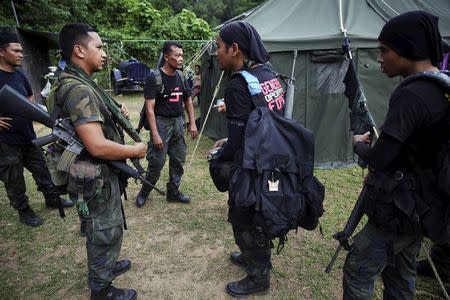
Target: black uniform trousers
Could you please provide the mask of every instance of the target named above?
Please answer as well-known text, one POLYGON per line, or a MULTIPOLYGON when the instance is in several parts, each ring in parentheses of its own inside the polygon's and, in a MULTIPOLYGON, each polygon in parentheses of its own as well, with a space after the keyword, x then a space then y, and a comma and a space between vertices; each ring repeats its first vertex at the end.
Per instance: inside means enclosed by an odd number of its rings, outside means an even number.
POLYGON ((38 190, 42 192, 47 200, 60 195, 57 189, 53 184, 43 155, 42 150, 32 144, 14 145, 10 144, 0 143, 0 180, 4 183, 7 195, 10 201, 11 206, 15 209, 24 209, 28 204, 28 197, 26 194, 26 186, 24 176, 24 168, 30 171, 36 183, 38 190))

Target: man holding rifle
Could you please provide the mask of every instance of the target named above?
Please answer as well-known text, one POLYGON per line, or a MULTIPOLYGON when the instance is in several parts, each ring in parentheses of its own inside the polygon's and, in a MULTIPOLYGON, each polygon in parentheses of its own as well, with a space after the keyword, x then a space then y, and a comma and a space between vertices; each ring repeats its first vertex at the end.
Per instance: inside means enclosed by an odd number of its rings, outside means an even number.
MULTIPOLYGON (((26 188, 23 172, 25 167, 31 172, 38 188, 44 195, 45 203, 48 208, 60 208, 73 206, 72 201, 61 199, 59 191, 53 184, 41 150, 30 142, 36 137, 31 120, 20 117, 16 117, 0 116, 0 180, 4 183, 6 192, 10 201, 11 206, 18 211, 21 222, 29 226, 35 227, 40 225, 44 222, 29 206, 28 196, 25 194, 26 188)), ((19 93, 31 100, 33 95, 30 85, 23 73, 15 69, 22 64, 23 54, 22 47, 16 35, 8 32, 2 32, 0 35, 0 88, 7 84, 13 88, 19 93)))
MULTIPOLYGON (((88 284, 91 291, 91 299, 136 299, 136 291, 132 289, 117 289, 111 285, 114 278, 128 270, 132 264, 128 259, 118 261, 123 235, 123 216, 121 210, 121 189, 117 172, 103 161, 122 160, 129 158, 144 158, 147 148, 145 144, 139 142, 133 145, 125 145, 120 130, 116 127, 109 110, 106 105, 103 92, 90 77, 93 73, 102 69, 106 60, 106 56, 101 39, 92 27, 85 24, 69 24, 64 26, 60 33, 59 40, 62 56, 69 63, 53 87, 54 101, 49 103, 49 111, 55 116, 54 110, 59 110, 58 118, 69 118, 86 150, 81 155, 71 167, 68 188, 69 194, 76 202, 80 216, 86 224, 86 243, 88 263, 88 284)), ((122 114, 126 116, 128 112, 122 104, 122 114)))
POLYGON ((378 59, 382 71, 389 77, 402 76, 406 80, 393 93, 389 102, 389 109, 378 140, 374 146, 370 147, 369 133, 353 136, 353 149, 369 165, 370 171, 365 184, 363 211, 368 217, 368 224, 355 236, 353 246, 348 254, 344 267, 343 285, 344 299, 372 299, 375 280, 380 274, 384 284, 383 299, 414 299, 416 268, 416 257, 419 251, 422 238, 421 223, 423 213, 423 195, 426 191, 420 174, 434 166, 437 154, 448 135, 448 130, 445 126, 449 106, 441 87, 429 80, 414 79, 408 82, 408 77, 426 72, 431 73, 438 73, 437 65, 442 57, 441 38, 438 26, 438 18, 422 11, 416 11, 399 15, 385 24, 378 38, 380 53, 378 59))

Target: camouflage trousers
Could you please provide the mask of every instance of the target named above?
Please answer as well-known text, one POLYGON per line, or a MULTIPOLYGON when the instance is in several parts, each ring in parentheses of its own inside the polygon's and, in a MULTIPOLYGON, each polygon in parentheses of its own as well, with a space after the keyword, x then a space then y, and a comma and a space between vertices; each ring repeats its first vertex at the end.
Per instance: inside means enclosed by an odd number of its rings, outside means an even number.
POLYGON ((88 266, 88 286, 93 291, 98 291, 110 285, 115 278, 112 272, 120 253, 123 235, 123 226, 121 225, 101 230, 96 230, 93 225, 89 220, 85 220, 86 228, 86 243, 88 266))
POLYGON ((416 271, 416 258, 420 249, 421 242, 415 234, 402 235, 396 234, 393 244, 389 244, 385 235, 379 230, 371 224, 367 224, 354 238, 354 245, 348 254, 343 269, 343 283, 344 299, 373 299, 373 294, 374 282, 380 274, 384 285, 383 299, 414 299, 416 271), (388 253, 392 251, 394 265, 388 264, 388 253))
POLYGON ((28 204, 28 197, 26 194, 26 186, 24 176, 24 168, 30 171, 36 183, 38 190, 42 192, 46 199, 59 196, 59 192, 53 184, 43 155, 42 150, 32 144, 19 145, 15 145, 0 143, 0 180, 4 183, 7 195, 11 205, 14 209, 24 209, 28 204))
MULTIPOLYGON (((150 183, 155 184, 158 180, 166 159, 166 154, 169 158, 169 180, 167 184, 167 193, 169 194, 177 191, 184 171, 183 166, 185 162, 187 148, 184 137, 184 119, 182 116, 173 118, 167 118, 159 116, 156 116, 156 122, 159 134, 163 142, 163 150, 156 150, 151 140, 148 144, 148 154, 147 152, 148 168, 146 178, 150 183)), ((150 189, 143 187, 143 192, 150 192, 150 189)))
POLYGON ((88 286, 93 291, 98 291, 110 285, 114 279, 113 270, 120 254, 123 234, 123 217, 121 207, 121 198, 118 178, 108 166, 101 164, 101 179, 96 179, 97 190, 92 197, 79 199, 77 191, 69 190, 69 195, 71 199, 77 206, 82 228, 86 237, 87 262, 88 266, 88 286), (88 212, 80 208, 83 202, 87 203, 88 212))
POLYGON ((435 244, 431 249, 431 257, 434 263, 439 274, 444 277, 449 278, 450 278, 450 243, 445 243, 447 244, 435 244))
POLYGON ((245 261, 247 262, 246 272, 254 281, 265 280, 269 275, 272 268, 271 259, 271 251, 272 245, 271 240, 269 240, 263 232, 257 232, 255 228, 233 224, 232 228, 236 244, 237 244, 245 261))

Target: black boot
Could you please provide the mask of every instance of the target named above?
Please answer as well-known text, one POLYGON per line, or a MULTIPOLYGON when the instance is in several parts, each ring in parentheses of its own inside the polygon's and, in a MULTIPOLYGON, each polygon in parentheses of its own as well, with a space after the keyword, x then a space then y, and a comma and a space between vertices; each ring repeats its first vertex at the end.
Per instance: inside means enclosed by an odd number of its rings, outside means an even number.
POLYGON ((185 195, 178 190, 174 190, 176 191, 170 191, 172 192, 167 191, 167 195, 166 197, 167 201, 172 202, 176 202, 187 203, 185 204, 190 203, 191 199, 189 196, 185 195))
POLYGON ((131 267, 131 261, 127 259, 122 259, 124 260, 117 261, 112 272, 114 275, 116 277, 128 271, 131 267))
POLYGON ((235 297, 244 297, 250 295, 263 293, 268 291, 270 287, 270 277, 268 276, 263 278, 253 279, 248 275, 243 279, 235 282, 231 282, 227 284, 226 289, 227 293, 235 297))
POLYGON ((135 203, 137 207, 142 207, 145 203, 149 195, 150 191, 144 191, 141 189, 138 194, 137 194, 135 203))
POLYGON ((91 292, 91 300, 132 300, 136 299, 137 295, 137 292, 133 289, 119 289, 112 286, 108 287, 96 292, 92 291, 91 292))
POLYGON ((247 266, 247 262, 246 262, 244 257, 243 257, 242 253, 241 253, 237 251, 233 251, 230 255, 230 261, 234 264, 239 266, 246 267, 247 266))
POLYGON ((45 196, 45 200, 46 208, 51 209, 59 209, 61 204, 62 209, 63 208, 71 207, 75 204, 70 200, 67 200, 58 196, 45 196))
POLYGON ((38 216, 35 213, 28 205, 26 208, 18 210, 19 217, 21 222, 29 226, 35 227, 39 226, 43 224, 43 220, 38 216))

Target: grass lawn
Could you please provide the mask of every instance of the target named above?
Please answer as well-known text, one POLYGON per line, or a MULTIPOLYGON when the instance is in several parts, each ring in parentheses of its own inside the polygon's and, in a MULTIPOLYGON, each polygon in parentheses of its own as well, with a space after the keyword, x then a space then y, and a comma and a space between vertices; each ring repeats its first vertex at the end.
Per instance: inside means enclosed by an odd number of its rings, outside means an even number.
MULTIPOLYGON (((133 203, 140 186, 131 179, 127 190, 128 199, 124 204, 128 227, 124 234, 121 258, 128 258, 133 262, 132 270, 114 280, 115 287, 128 287, 137 289, 139 299, 228 299, 224 289, 226 282, 240 279, 245 276, 244 270, 230 263, 228 259, 230 251, 237 250, 227 218, 227 194, 218 192, 211 181, 205 156, 213 141, 203 136, 192 160, 192 152, 196 142, 187 137, 188 153, 181 190, 193 198, 192 204, 167 203, 164 197, 153 192, 144 207, 138 209, 133 203)), ((26 171, 27 192, 32 207, 45 221, 41 227, 31 228, 20 223, 16 212, 11 208, 3 184, 0 189, 0 273, 0 299, 89 299, 89 291, 87 287, 85 239, 79 236, 79 223, 75 208, 66 210, 67 217, 62 221, 57 212, 45 209, 43 195, 38 191, 30 173, 26 171)), ((345 250, 341 253, 331 273, 325 275, 324 270, 335 250, 337 243, 332 239, 332 235, 343 228, 360 190, 362 182, 362 171, 356 167, 331 170, 316 170, 316 175, 326 186, 325 213, 321 220, 323 235, 317 230, 311 232, 300 229, 289 234, 289 240, 281 254, 273 254, 273 269, 271 281, 271 292, 260 298, 265 299, 342 299, 342 267, 345 257, 345 250)), ((133 123, 137 124, 142 103, 142 94, 117 97, 131 110, 133 123)), ((435 280, 419 279, 417 289, 438 295, 439 291, 435 280)), ((167 176, 167 163, 157 186, 164 190, 167 176)), ((382 299, 382 286, 378 281, 374 299, 382 299)), ((39 137, 49 131, 42 126, 35 125, 39 137)), ((416 299, 431 299, 429 295, 419 292, 416 299)), ((148 142, 148 131, 140 134, 148 142)))

